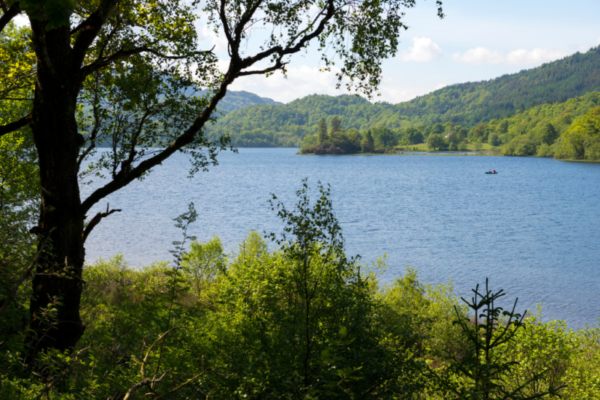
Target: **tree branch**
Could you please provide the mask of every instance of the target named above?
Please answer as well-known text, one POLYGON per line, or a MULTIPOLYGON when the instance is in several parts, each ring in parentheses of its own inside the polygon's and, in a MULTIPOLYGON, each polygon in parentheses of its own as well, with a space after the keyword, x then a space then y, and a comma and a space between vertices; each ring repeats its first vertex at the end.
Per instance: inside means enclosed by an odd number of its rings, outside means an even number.
POLYGON ((90 144, 86 149, 79 157, 77 161, 77 171, 79 171, 81 167, 81 164, 83 161, 91 151, 95 148, 96 148, 96 137, 99 130, 99 123, 96 121, 95 125, 92 131, 90 138, 90 144))
POLYGON ((80 212, 84 216, 92 206, 103 198, 127 185, 150 169, 160 164, 181 148, 193 142, 197 134, 210 118, 218 103, 225 95, 227 91, 227 87, 231 84, 239 71, 239 67, 230 65, 230 69, 226 74, 220 87, 208 105, 201 113, 187 130, 178 137, 166 148, 154 156, 141 162, 138 166, 129 171, 120 173, 110 182, 94 191, 81 205, 80 212))
POLYGON ((234 41, 232 36, 231 35, 231 31, 230 29, 228 20, 225 9, 226 0, 221 0, 219 12, 219 17, 223 25, 223 29, 227 40, 229 45, 228 48, 229 55, 232 56, 231 49, 231 45, 234 41))
POLYGON ((15 131, 27 125, 31 122, 32 116, 31 112, 24 117, 17 121, 1 126, 0 127, 0 137, 4 135, 15 131))
POLYGON ((177 391, 183 387, 186 386, 194 381, 203 375, 208 371, 212 369, 211 368, 207 368, 200 373, 189 379, 183 383, 169 391, 155 398, 154 400, 158 400, 173 393, 177 391))
POLYGON ((295 45, 284 48, 277 46, 259 53, 252 57, 248 57, 242 60, 242 68, 246 68, 256 63, 257 62, 276 54, 278 55, 278 62, 280 62, 284 56, 293 54, 299 51, 309 42, 320 35, 324 30, 328 22, 334 15, 336 10, 335 5, 333 0, 328 0, 328 4, 327 11, 317 27, 313 32, 301 38, 295 45))
POLYGON ((107 207, 106 212, 102 213, 97 213, 88 224, 84 230, 83 235, 83 241, 84 243, 91 232, 100 222, 102 219, 114 213, 115 212, 120 212, 123 210, 119 209, 113 209, 109 211, 109 204, 107 204, 107 207))
POLYGON ((121 19, 121 15, 118 10, 117 13, 116 20, 115 22, 112 30, 106 36, 104 42, 100 47, 98 54, 98 58, 103 58, 104 56, 104 52, 106 48, 116 33, 117 33, 122 21, 121 19))
POLYGON ((274 72, 278 70, 280 70, 285 67, 288 63, 284 63, 280 60, 282 59, 277 59, 275 65, 271 67, 260 70, 243 71, 238 74, 238 76, 260 75, 263 75, 267 73, 274 72))
POLYGON ((100 4, 97 10, 93 13, 74 30, 75 31, 80 33, 75 41, 73 48, 74 61, 79 68, 83 62, 87 52, 92 43, 93 43, 113 8, 117 2, 117 0, 103 0, 100 4))
POLYGON ((101 121, 101 117, 99 116, 98 105, 100 103, 98 86, 100 85, 98 83, 99 79, 98 74, 96 74, 94 85, 94 93, 92 109, 94 120, 94 126, 91 133, 90 138, 90 144, 88 148, 79 156, 77 163, 77 171, 79 172, 83 161, 87 156, 96 146, 96 138, 98 133, 100 129, 101 121))
MULTIPOLYGON (((124 397, 123 400, 128 400, 140 387, 160 382, 171 371, 169 370, 165 371, 161 376, 157 378, 156 375, 152 378, 146 378, 145 373, 145 368, 148 358, 151 353, 153 347, 164 338, 168 334, 177 327, 173 327, 158 337, 149 347, 144 358, 141 363, 140 373, 142 380, 129 388, 124 397)), ((144 345, 145 347, 145 340, 144 345)))
MULTIPOLYGON (((226 94, 228 86, 239 76, 257 74, 263 72, 273 72, 279 65, 283 66, 282 60, 284 56, 298 52, 310 41, 320 35, 324 30, 328 21, 334 16, 336 10, 334 0, 328 0, 327 11, 317 27, 313 32, 301 38, 295 45, 284 48, 277 46, 251 57, 240 60, 238 54, 234 52, 227 72, 224 77, 219 89, 215 94, 209 104, 196 119, 190 127, 172 142, 169 146, 152 157, 143 161, 130 171, 123 171, 115 176, 112 181, 94 191, 82 204, 80 210, 81 214, 85 215, 93 205, 103 198, 127 185, 150 169, 160 164, 178 150, 193 142, 197 134, 209 119, 217 104, 226 94), (257 62, 273 55, 278 55, 275 66, 261 71, 253 71, 241 72, 244 68, 248 68, 257 62)), ((242 32, 244 24, 248 22, 253 14, 246 12, 236 28, 236 32, 242 32)), ((221 0, 220 16, 225 25, 227 21, 224 6, 225 0, 221 0)), ((224 27, 226 35, 230 41, 231 33, 228 27, 224 27)), ((255 11, 262 0, 260 0, 250 9, 255 11)))
POLYGON ((161 58, 175 60, 190 58, 190 55, 196 55, 212 53, 215 47, 213 46, 210 50, 193 52, 194 53, 178 56, 169 56, 147 47, 142 47, 129 50, 121 50, 111 55, 97 60, 87 66, 82 68, 82 73, 84 77, 100 69, 105 67, 118 60, 134 55, 144 53, 151 53, 161 58))
POLYGON ((4 10, 5 8, 4 1, 3 4, 3 9, 4 13, 0 18, 0 33, 10 21, 21 12, 19 2, 15 2, 8 10, 4 10))
POLYGON ((245 11, 236 27, 234 31, 234 43, 231 44, 234 50, 234 54, 239 57, 238 51, 242 36, 245 26, 250 20, 262 2, 262 0, 256 0, 255 4, 251 7, 245 11))

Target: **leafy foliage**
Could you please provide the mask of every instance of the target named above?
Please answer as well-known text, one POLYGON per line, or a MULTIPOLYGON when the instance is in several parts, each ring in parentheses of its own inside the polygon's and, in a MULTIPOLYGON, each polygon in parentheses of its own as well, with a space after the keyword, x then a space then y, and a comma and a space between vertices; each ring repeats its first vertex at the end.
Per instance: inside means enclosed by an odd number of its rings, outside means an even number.
MULTIPOLYGON (((386 269, 383 258, 369 266, 347 257, 328 189, 319 185, 317 200, 312 202, 307 181, 302 184, 295 207, 290 210, 274 198, 272 204, 282 219, 284 234, 271 236, 279 245, 272 250, 258 232, 251 232, 233 255, 226 255, 217 237, 205 243, 193 241, 188 251, 180 253, 188 237, 184 230, 194 219, 193 207, 176 220, 185 239, 175 243, 173 264, 157 263, 141 268, 131 268, 120 255, 85 267, 86 288, 82 301, 82 315, 88 329, 74 351, 67 353, 51 351, 42 356, 46 373, 35 377, 22 369, 18 342, 3 342, 0 363, 0 398, 22 400, 44 395, 61 400, 82 398, 143 399, 149 392, 156 398, 184 399, 191 398, 314 398, 421 399, 434 400, 452 398, 447 391, 449 385, 477 397, 473 381, 452 365, 452 361, 493 380, 496 391, 519 392, 524 396, 504 398, 544 398, 550 388, 556 388, 565 400, 596 398, 600 393, 600 327, 591 327, 577 332, 567 331, 564 322, 541 323, 541 314, 520 320, 518 327, 500 318, 499 310, 487 303, 495 294, 472 304, 485 323, 480 326, 453 294, 451 284, 434 286, 421 284, 414 268, 388 286, 379 287, 376 274, 386 269), (496 344, 490 365, 485 350, 493 340, 496 344)), ((9 325, 3 317, 2 327, 9 325)))
POLYGON ((596 160, 600 159, 600 106, 598 106, 574 122, 566 132, 562 135, 561 139, 557 145, 556 158, 587 159, 596 160))
POLYGON ((505 311, 496 305, 496 301, 505 295, 502 290, 494 293, 489 289, 487 279, 485 291, 479 292, 479 284, 473 291, 474 295, 470 301, 462 299, 474 314, 471 318, 463 316, 456 308, 457 319, 455 323, 459 325, 468 343, 467 352, 459 357, 448 353, 445 358, 450 362, 442 377, 433 370, 432 375, 439 383, 445 398, 468 399, 536 399, 551 395, 556 396, 563 386, 555 386, 541 387, 540 380, 550 371, 541 365, 530 374, 521 376, 520 382, 516 385, 507 385, 507 376, 515 372, 516 367, 521 366, 518 362, 505 356, 505 352, 512 344, 518 331, 525 328, 523 322, 524 316, 515 312, 517 301, 515 301, 512 311, 505 311), (526 393, 527 389, 533 389, 533 393, 526 393))
MULTIPOLYGON (((26 300, 31 295, 27 287, 31 264, 37 252, 35 237, 28 231, 35 226, 39 203, 40 179, 36 153, 30 128, 23 128, 0 137, 0 277, 0 318, 3 322, 0 326, 0 343, 7 345, 19 347, 22 340, 28 315, 26 300)), ((31 97, 32 81, 30 74, 35 66, 33 53, 27 38, 28 30, 9 24, 0 34, 0 74, 11 76, 15 80, 0 80, 0 125, 6 124, 27 114, 31 97), (3 97, 14 99, 9 101, 1 99, 3 97)), ((6 353, 2 353, 0 359, 5 360, 6 353)))
POLYGON ((325 119, 321 119, 319 126, 319 131, 317 135, 306 136, 302 142, 300 154, 313 154, 322 155, 326 154, 335 155, 363 153, 377 153, 394 152, 394 146, 398 144, 398 138, 396 133, 385 127, 377 127, 372 130, 360 133, 354 129, 346 131, 341 128, 341 119, 336 116, 332 120, 329 134, 326 133, 326 127, 325 119))

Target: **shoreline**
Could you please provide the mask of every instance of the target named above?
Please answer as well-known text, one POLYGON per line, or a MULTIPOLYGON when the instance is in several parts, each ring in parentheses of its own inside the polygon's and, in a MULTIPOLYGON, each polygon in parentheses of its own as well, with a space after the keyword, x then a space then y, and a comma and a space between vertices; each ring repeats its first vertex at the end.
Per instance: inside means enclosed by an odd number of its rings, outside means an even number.
POLYGON ((567 159, 557 159, 550 157, 526 156, 505 156, 502 154, 480 153, 453 153, 449 154, 444 152, 430 152, 416 153, 410 152, 388 153, 365 153, 343 154, 311 154, 313 153, 306 154, 298 152, 294 155, 309 156, 332 156, 336 157, 353 156, 430 156, 461 157, 505 157, 528 158, 537 158, 548 159, 552 161, 582 163, 600 164, 600 160, 589 160, 567 159))

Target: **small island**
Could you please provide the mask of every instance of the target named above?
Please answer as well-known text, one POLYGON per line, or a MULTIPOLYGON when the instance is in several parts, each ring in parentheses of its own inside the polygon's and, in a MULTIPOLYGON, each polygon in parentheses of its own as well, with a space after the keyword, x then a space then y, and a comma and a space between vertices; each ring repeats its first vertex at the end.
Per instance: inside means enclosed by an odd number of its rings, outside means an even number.
POLYGON ((496 146, 487 143, 486 126, 479 126, 470 132, 467 128, 449 122, 443 125, 439 123, 426 127, 410 127, 405 129, 393 130, 384 126, 380 126, 362 131, 354 129, 342 130, 342 121, 337 115, 330 120, 329 129, 324 118, 320 120, 317 134, 307 136, 303 139, 300 154, 330 155, 373 154, 397 154, 401 152, 423 152, 458 151, 462 152, 473 151, 489 151, 496 150, 496 146))

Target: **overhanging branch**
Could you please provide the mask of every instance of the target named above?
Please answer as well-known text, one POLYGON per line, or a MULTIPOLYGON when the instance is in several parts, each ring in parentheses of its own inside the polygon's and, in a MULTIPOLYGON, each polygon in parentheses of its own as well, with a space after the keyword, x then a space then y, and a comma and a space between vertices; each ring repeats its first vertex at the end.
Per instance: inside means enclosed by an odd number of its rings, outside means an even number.
POLYGON ((77 27, 73 30, 79 33, 73 47, 73 51, 77 65, 80 66, 84 59, 89 48, 93 43, 113 8, 117 2, 117 0, 103 0, 98 7, 97 10, 93 13, 77 27))
MULTIPOLYGON (((335 14, 336 8, 333 0, 328 0, 326 11, 323 17, 316 28, 313 32, 302 37, 295 45, 291 44, 286 47, 276 46, 259 53, 254 56, 246 58, 242 60, 242 68, 247 68, 259 61, 263 60, 277 54, 278 62, 282 60, 284 56, 293 54, 298 52, 312 40, 316 38, 324 31, 326 26, 329 21, 335 14)), ((322 10, 319 14, 323 14, 322 10)))
MULTIPOLYGON (((242 19, 234 30, 236 37, 232 37, 227 21, 224 6, 225 0, 221 0, 220 16, 224 25, 224 29, 231 49, 233 53, 229 67, 218 90, 207 107, 200 114, 188 129, 179 136, 167 147, 155 155, 141 162, 134 168, 128 171, 122 170, 107 184, 95 190, 81 205, 80 212, 83 217, 89 211, 91 207, 105 197, 119 190, 141 176, 147 171, 163 162, 177 151, 192 143, 202 128, 209 120, 212 113, 216 108, 217 103, 225 96, 228 86, 238 77, 273 72, 286 66, 282 61, 285 56, 299 52, 312 40, 318 37, 324 31, 327 24, 333 17, 336 11, 334 0, 327 0, 326 12, 320 12, 323 16, 320 22, 312 32, 303 36, 294 44, 290 44, 286 47, 276 46, 251 57, 240 59, 235 43, 244 26, 252 17, 252 13, 245 13, 242 19), (262 70, 248 71, 242 71, 256 63, 274 55, 276 56, 275 65, 262 70)), ((118 52, 102 60, 98 60, 87 67, 88 73, 119 58, 127 57, 134 52, 138 53, 146 51, 151 52, 160 56, 165 56, 149 48, 139 48, 134 50, 118 52)), ((256 11, 262 0, 258 0, 251 8, 252 12, 256 11)))
POLYGON ((238 76, 260 75, 262 75, 280 70, 284 68, 288 63, 284 63, 279 59, 278 59, 275 64, 274 66, 260 70, 258 70, 244 71, 240 72, 238 76))
POLYGON ((154 54, 160 58, 173 60, 188 59, 190 56, 213 53, 214 47, 206 51, 200 51, 178 56, 163 54, 151 48, 146 47, 142 47, 129 50, 121 50, 109 56, 97 60, 82 69, 83 76, 86 76, 100 69, 105 67, 118 60, 126 58, 137 54, 148 53, 154 54))
POLYGON ((198 133, 210 118, 218 103, 225 95, 227 91, 227 87, 231 84, 239 72, 238 66, 231 67, 227 73, 218 91, 217 91, 208 105, 201 113, 187 130, 178 137, 167 147, 152 157, 141 162, 140 164, 128 171, 123 170, 115 176, 113 180, 102 187, 95 190, 82 204, 80 208, 80 214, 85 215, 93 205, 108 195, 117 191, 141 176, 150 169, 162 163, 178 150, 193 142, 198 133))
POLYGON ((0 137, 4 135, 15 131, 27 125, 31 122, 32 116, 31 112, 29 114, 17 121, 1 126, 0 127, 0 137))
POLYGON ((83 241, 84 243, 91 232, 100 222, 102 219, 116 212, 119 212, 123 210, 119 209, 115 209, 109 210, 109 204, 107 204, 107 207, 106 212, 102 213, 97 213, 88 224, 84 230, 83 235, 83 241))
POLYGON ((19 2, 16 2, 7 10, 4 13, 0 18, 0 33, 4 28, 13 18, 19 14, 21 10, 20 7, 19 2))

